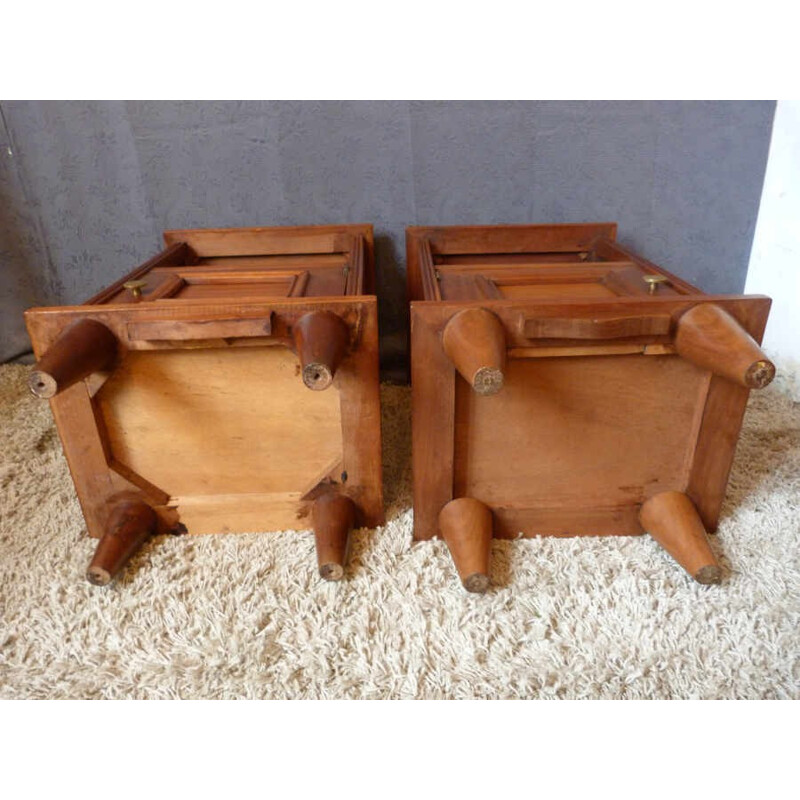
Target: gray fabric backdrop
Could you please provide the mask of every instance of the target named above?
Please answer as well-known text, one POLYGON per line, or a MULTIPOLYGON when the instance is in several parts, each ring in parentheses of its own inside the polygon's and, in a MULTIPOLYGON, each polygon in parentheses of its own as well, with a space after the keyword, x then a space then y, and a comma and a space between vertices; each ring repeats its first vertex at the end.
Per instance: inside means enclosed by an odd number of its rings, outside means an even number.
POLYGON ((773 102, 16 102, 0 103, 0 361, 30 348, 20 315, 28 305, 78 303, 158 250, 160 231, 167 228, 365 222, 376 225, 383 368, 393 371, 405 359, 404 232, 405 225, 598 221, 619 221, 621 241, 711 292, 737 292, 743 289, 765 167, 774 110, 773 102))

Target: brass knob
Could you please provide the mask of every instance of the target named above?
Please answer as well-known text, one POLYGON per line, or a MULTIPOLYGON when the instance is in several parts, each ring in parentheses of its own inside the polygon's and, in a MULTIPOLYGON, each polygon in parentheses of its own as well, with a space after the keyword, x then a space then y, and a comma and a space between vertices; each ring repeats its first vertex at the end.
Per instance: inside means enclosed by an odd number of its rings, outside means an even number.
POLYGON ((131 292, 131 293, 135 302, 141 300, 142 294, 142 288, 147 285, 147 280, 134 280, 123 283, 123 287, 131 292))
POLYGON ((655 294, 660 284, 669 283, 669 279, 665 275, 651 274, 643 275, 643 280, 648 286, 648 294, 655 294))

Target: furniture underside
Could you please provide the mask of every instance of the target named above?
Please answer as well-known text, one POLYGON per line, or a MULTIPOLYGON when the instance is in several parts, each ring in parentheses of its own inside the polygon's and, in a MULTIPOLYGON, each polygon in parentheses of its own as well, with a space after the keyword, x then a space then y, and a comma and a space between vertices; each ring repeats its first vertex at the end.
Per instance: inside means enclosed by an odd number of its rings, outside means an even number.
POLYGON ((311 392, 297 377, 297 357, 284 346, 130 352, 93 399, 105 427, 112 468, 135 482, 147 481, 169 495, 168 506, 176 509, 189 533, 273 530, 308 526, 309 521, 298 516, 303 513, 302 499, 325 481, 340 483, 344 468, 339 391, 311 392))
POLYGON ((721 573, 705 536, 716 528, 749 391, 769 384, 775 368, 759 348, 771 301, 762 297, 710 296, 616 242, 616 225, 607 222, 563 225, 407 228, 408 289, 411 300, 411 350, 414 522, 415 539, 444 536, 466 589, 486 591, 490 537, 652 534, 700 583, 718 582, 721 573))
POLYGON ((80 306, 30 309, 25 316, 38 361, 29 383, 34 394, 50 401, 90 535, 101 539, 88 573, 90 582, 107 584, 151 533, 221 533, 314 528, 321 576, 337 580, 343 575, 349 531, 356 525, 380 525, 383 520, 381 473, 377 306, 373 288, 373 234, 369 225, 167 231, 164 236, 166 249, 80 306))
POLYGON ((476 395, 464 380, 456 380, 453 497, 474 496, 491 507, 496 515, 495 534, 503 537, 551 535, 631 534, 643 531, 636 518, 640 504, 650 495, 670 489, 687 491, 692 461, 711 376, 673 355, 638 355, 524 358, 508 360, 504 389, 495 396, 476 395))

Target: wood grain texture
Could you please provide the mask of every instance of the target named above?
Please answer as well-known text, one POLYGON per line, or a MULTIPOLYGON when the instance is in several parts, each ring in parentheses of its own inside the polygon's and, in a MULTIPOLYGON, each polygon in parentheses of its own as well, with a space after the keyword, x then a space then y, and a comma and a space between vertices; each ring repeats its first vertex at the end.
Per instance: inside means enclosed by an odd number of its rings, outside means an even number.
POLYGON ((429 253, 431 268, 435 256, 470 256, 494 253, 507 255, 512 258, 516 254, 551 254, 566 253, 578 260, 578 253, 588 251, 598 238, 613 240, 616 235, 616 223, 601 223, 597 224, 583 224, 516 226, 488 226, 410 227, 406 229, 407 277, 409 301, 428 299, 441 299, 434 296, 425 273, 425 252, 429 253))
POLYGON ((350 331, 343 318, 329 311, 314 311, 302 316, 293 327, 294 342, 300 361, 303 383, 310 389, 317 391, 325 390, 332 384, 337 370, 348 348, 350 337, 350 331))
POLYGON ((356 335, 356 344, 339 366, 336 382, 341 399, 342 438, 343 444, 343 467, 341 491, 351 497, 356 505, 356 521, 358 525, 375 527, 384 523, 382 483, 380 393, 377 300, 373 298, 361 303, 356 335))
POLYGON ((714 303, 701 303, 686 311, 678 321, 675 337, 675 347, 679 355, 700 367, 748 388, 762 389, 771 382, 775 374, 775 368, 752 337, 730 314, 714 303))
POLYGON ((562 358, 515 359, 508 362, 506 386, 497 396, 484 398, 457 383, 455 409, 455 448, 454 495, 477 497, 492 507, 551 508, 615 507, 640 504, 649 495, 671 488, 685 489, 689 481, 689 468, 709 381, 708 375, 675 356, 614 355, 562 358))
MULTIPOLYGON (((746 408, 750 390, 721 377, 712 376, 708 396, 698 437, 687 494, 696 506, 707 531, 714 532, 718 526, 720 513, 746 408)), ((771 304, 770 298, 753 298, 744 303, 725 305, 717 299, 716 304, 724 307, 753 338, 758 344, 762 340, 771 304)))
POLYGON ((646 295, 657 292, 659 296, 680 294, 686 292, 680 292, 673 286, 671 281, 667 276, 660 273, 655 274, 642 270, 642 265, 635 265, 624 269, 608 271, 602 280, 604 284, 619 296, 625 296, 646 295), (651 292, 648 282, 654 277, 663 281, 657 284, 655 292, 651 292))
POLYGON ((156 515, 152 508, 138 498, 130 497, 117 501, 110 509, 105 532, 99 542, 87 571, 87 581, 99 586, 105 586, 118 574, 148 538, 156 532, 157 524, 156 515))
POLYGON ((331 581, 338 581, 343 578, 349 550, 350 536, 355 520, 355 507, 351 499, 340 494, 328 493, 316 500, 313 507, 313 525, 320 578, 331 581))
POLYGON ((372 248, 372 225, 334 225, 332 226, 232 228, 214 229, 170 230, 164 232, 164 240, 167 245, 184 242, 189 245, 200 258, 219 257, 305 254, 349 252, 350 236, 362 235, 372 248))
POLYGON ((691 500, 683 492, 669 491, 652 496, 642 506, 640 513, 640 520, 643 527, 696 581, 702 584, 715 584, 721 581, 722 571, 711 549, 700 517, 691 500))
POLYGON ((673 273, 669 271, 614 241, 614 237, 601 237, 594 241, 591 250, 592 260, 628 260, 638 265, 643 273, 650 273, 663 275, 669 279, 670 286, 680 294, 699 295, 704 294, 699 288, 685 281, 673 273))
POLYGON ((329 297, 342 295, 355 296, 374 292, 374 260, 372 227, 368 225, 282 228, 216 229, 193 231, 168 231, 164 236, 169 246, 166 250, 94 297, 90 302, 94 304, 119 304, 137 302, 123 284, 131 279, 144 281, 141 302, 150 302, 171 297, 186 300, 251 300, 270 297, 301 296, 329 297), (191 238, 205 255, 200 255, 182 237, 191 238))
POLYGON ((107 328, 118 343, 119 371, 104 369, 74 383, 50 401, 90 535, 102 537, 109 506, 121 492, 136 493, 155 513, 158 532, 212 533, 310 527, 311 505, 322 493, 336 489, 352 500, 360 524, 379 525, 383 520, 381 475, 377 308, 376 298, 354 294, 372 285, 373 239, 371 226, 329 226, 324 228, 235 230, 232 235, 201 232, 196 241, 208 244, 202 257, 177 234, 167 236, 169 249, 130 274, 149 279, 141 301, 135 302, 115 284, 88 305, 30 309, 25 318, 37 356, 41 356, 70 325, 83 322, 107 328), (330 393, 309 392, 302 382, 292 330, 303 316, 315 312, 334 314, 348 328, 347 347, 330 393), (205 287, 208 292, 194 299, 185 287, 205 287), (264 297, 264 286, 281 287, 276 296, 264 297))
POLYGON ((412 463, 414 506, 414 539, 428 539, 438 535, 438 515, 442 507, 453 498, 453 470, 455 419, 454 413, 456 372, 452 362, 445 354, 438 331, 430 322, 428 311, 412 303, 411 318, 412 463))
POLYGON ((648 336, 664 336, 669 334, 671 326, 671 318, 669 314, 655 314, 623 317, 611 317, 594 319, 570 317, 560 318, 527 318, 524 323, 524 334, 528 339, 581 339, 604 340, 648 336))
POLYGON ((76 321, 64 329, 38 360, 29 377, 29 387, 32 393, 39 398, 48 399, 52 397, 94 373, 111 369, 116 361, 118 352, 118 342, 114 335, 106 326, 94 320, 83 319, 76 321))
POLYGON ((470 308, 457 313, 447 323, 442 334, 442 345, 445 352, 463 378, 474 391, 482 395, 493 395, 500 391, 503 387, 506 358, 505 332, 502 324, 496 316, 484 308, 470 308))
POLYGON ((109 286, 85 301, 83 305, 92 305, 106 303, 122 292, 124 283, 141 278, 157 268, 172 265, 184 266, 196 262, 197 256, 187 244, 180 241, 173 242, 164 250, 109 286))
POLYGON ((639 505, 605 506, 531 506, 515 505, 511 506, 493 506, 494 537, 505 539, 530 538, 538 536, 554 536, 558 537, 638 535, 643 533, 639 518, 639 505))
POLYGON ((271 314, 264 315, 258 314, 252 317, 237 316, 226 318, 209 318, 197 320, 147 320, 128 324, 127 331, 130 339, 166 341, 184 341, 188 340, 247 337, 269 337, 272 332, 272 323, 271 314))
POLYGON ((310 505, 300 492, 250 492, 229 494, 173 496, 162 506, 154 508, 159 515, 173 514, 180 523, 179 532, 190 535, 224 534, 307 529, 311 527, 310 505))
POLYGON ((339 393, 310 393, 298 378, 296 356, 284 347, 210 349, 131 352, 94 398, 105 420, 112 457, 173 496, 291 492, 302 493, 326 478, 331 467, 343 458, 339 393))
POLYGON ((508 225, 433 227, 416 227, 408 230, 430 241, 434 253, 460 254, 492 253, 547 253, 588 251, 599 236, 614 240, 616 233, 616 223, 580 223, 576 224, 534 225, 508 225))
POLYGON ((716 526, 748 391, 711 373, 711 363, 697 364, 677 355, 676 333, 684 316, 701 304, 714 303, 757 343, 762 335, 770 300, 760 297, 710 296, 600 234, 585 249, 575 241, 561 249, 538 229, 526 232, 502 225, 500 230, 409 228, 407 238, 411 304, 413 434, 415 539, 435 536, 434 515, 455 497, 472 497, 492 509, 495 536, 511 538, 521 535, 629 535, 643 533, 638 511, 653 495, 680 491, 692 500, 708 530, 716 526), (503 326, 507 358, 503 391, 488 399, 474 394, 463 381, 453 381, 453 362, 442 358, 444 331, 457 314, 482 309, 490 311, 503 326), (650 294, 646 279, 653 275, 667 279, 650 294), (492 284, 498 292, 493 297, 485 285, 492 284))
POLYGON ((461 497, 451 501, 444 506, 439 515, 439 528, 451 554, 463 586, 468 591, 474 593, 484 593, 490 586, 489 571, 490 552, 492 535, 492 511, 483 503, 470 497, 461 497))

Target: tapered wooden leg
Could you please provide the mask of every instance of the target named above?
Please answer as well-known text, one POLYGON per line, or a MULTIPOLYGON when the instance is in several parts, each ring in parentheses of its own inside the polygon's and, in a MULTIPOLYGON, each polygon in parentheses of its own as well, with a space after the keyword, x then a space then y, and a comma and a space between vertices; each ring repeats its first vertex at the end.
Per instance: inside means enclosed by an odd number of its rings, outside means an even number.
POLYGON ((506 358, 506 339, 503 325, 496 315, 486 309, 478 308, 471 308, 460 311, 449 320, 442 334, 442 341, 445 352, 461 375, 478 394, 489 395, 499 392, 503 387, 506 358))
POLYGON ((349 550, 350 534, 355 522, 355 506, 352 500, 344 495, 328 494, 317 499, 313 508, 313 522, 319 570, 320 575, 324 580, 337 581, 343 578, 349 550))
POLYGON ((102 323, 89 319, 83 319, 67 327, 45 353, 35 366, 29 377, 29 386, 33 394, 41 398, 50 398, 77 382, 97 371, 111 369, 117 356, 117 340, 113 333, 102 323))
POLYGON ((349 342, 349 329, 347 324, 340 316, 328 311, 316 311, 305 315, 298 320, 294 327, 294 338, 297 351, 301 363, 303 380, 306 386, 313 390, 325 390, 331 385, 336 371, 347 350, 349 342))
POLYGON ((472 498, 465 497, 452 500, 443 507, 439 515, 439 528, 449 549, 460 578, 465 589, 471 592, 482 593, 490 586, 489 565, 492 534, 492 512, 484 503, 472 498))
POLYGON ((684 493, 677 491, 668 491, 653 496, 642 505, 639 517, 643 528, 697 581, 702 584, 715 584, 721 581, 722 571, 710 547, 706 532, 699 515, 691 499, 684 493))
POLYGON ((679 318, 675 338, 675 348, 680 356, 700 367, 749 388, 763 388, 771 382, 775 374, 775 367, 755 341, 730 314, 716 304, 705 303, 694 306, 679 318))
POLYGON ((140 500, 122 500, 115 505, 110 512, 105 534, 101 538, 87 572, 87 579, 93 584, 103 586, 108 584, 138 550, 150 535, 155 532, 157 520, 155 512, 150 506, 140 500))

